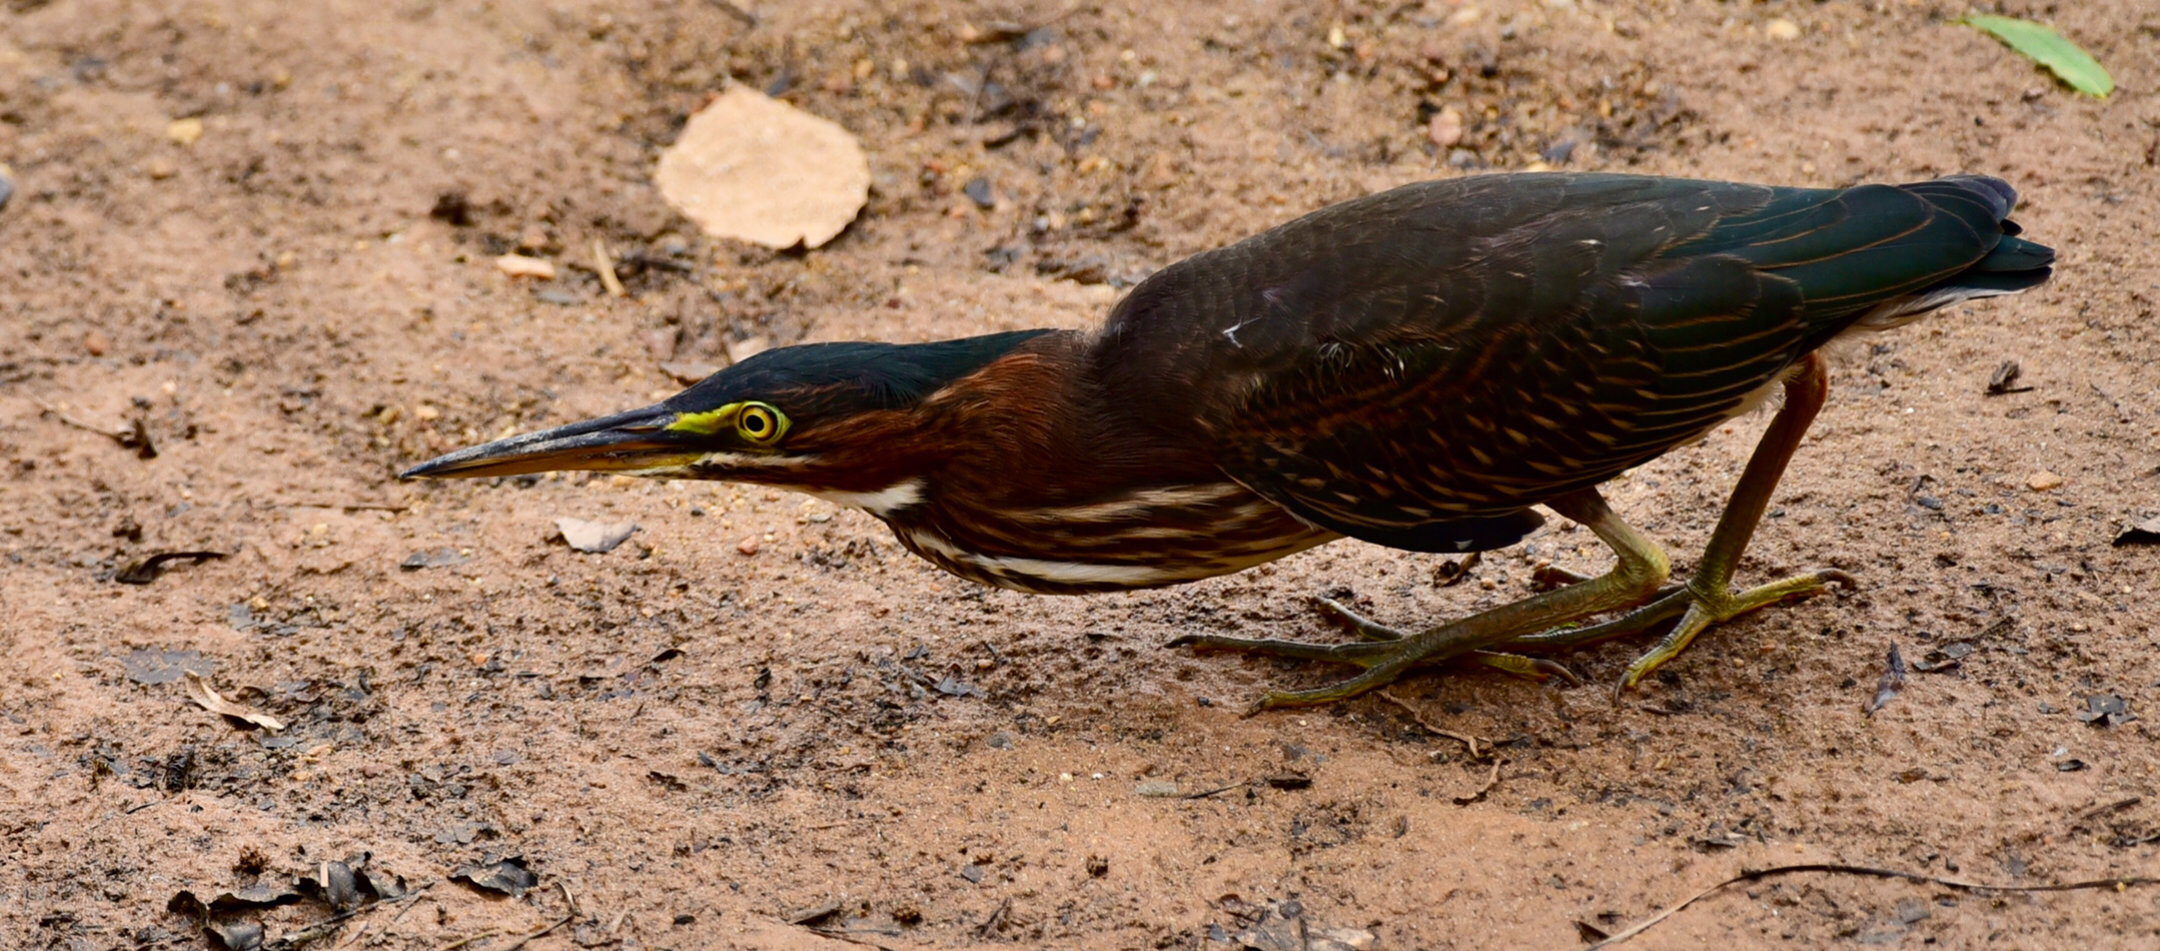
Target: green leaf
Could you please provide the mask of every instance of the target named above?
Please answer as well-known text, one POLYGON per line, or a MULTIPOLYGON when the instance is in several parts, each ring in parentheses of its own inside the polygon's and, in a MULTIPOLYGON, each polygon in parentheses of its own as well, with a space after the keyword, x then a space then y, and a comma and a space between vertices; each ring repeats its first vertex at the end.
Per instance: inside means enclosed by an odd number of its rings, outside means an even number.
POLYGON ((2097 97, 2106 97, 2114 88, 2114 82, 2105 69, 2085 51, 2047 26, 2021 19, 1989 15, 1972 15, 1956 21, 1992 35, 2019 53, 2044 66, 2077 91, 2097 97))

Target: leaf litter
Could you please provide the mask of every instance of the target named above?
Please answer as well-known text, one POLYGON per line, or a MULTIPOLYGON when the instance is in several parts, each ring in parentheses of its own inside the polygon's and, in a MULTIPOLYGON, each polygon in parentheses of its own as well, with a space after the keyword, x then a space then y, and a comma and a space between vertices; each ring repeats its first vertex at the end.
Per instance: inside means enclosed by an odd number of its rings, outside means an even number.
POLYGON ((188 698, 204 709, 273 732, 283 730, 286 724, 278 718, 255 710, 227 699, 216 692, 200 674, 189 670, 183 671, 186 684, 185 691, 188 698))
POLYGON ((2010 17, 1975 14, 1956 21, 1995 37, 2013 50, 2051 71, 2059 79, 2077 91, 2098 98, 2106 98, 2114 89, 2114 82, 2106 70, 2087 52, 2049 27, 2035 22, 2010 17))
POLYGON ((871 179, 867 158, 855 137, 839 125, 738 85, 691 117, 677 141, 662 154, 653 180, 665 198, 708 233, 781 249, 797 246, 813 249, 828 243, 850 224, 867 201, 871 179))
POLYGON ((557 517, 555 522, 561 537, 572 549, 583 553, 602 554, 613 550, 638 530, 639 526, 633 522, 603 522, 567 517, 557 517))

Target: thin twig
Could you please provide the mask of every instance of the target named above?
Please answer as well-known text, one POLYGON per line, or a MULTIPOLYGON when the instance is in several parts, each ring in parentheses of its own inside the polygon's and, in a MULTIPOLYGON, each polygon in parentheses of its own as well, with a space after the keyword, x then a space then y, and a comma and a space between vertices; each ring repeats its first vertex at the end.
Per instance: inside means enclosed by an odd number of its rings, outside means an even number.
POLYGON ((520 938, 503 949, 503 951, 517 951, 532 940, 545 935, 574 920, 576 915, 566 915, 553 923, 520 938))
MULTIPOLYGON (((348 921, 366 913, 394 905, 407 904, 433 886, 432 881, 421 885, 395 898, 370 902, 293 932, 282 939, 282 943, 292 947, 299 947, 327 936, 348 921)), ((353 935, 355 940, 366 931, 364 926, 353 935)))
MULTIPOLYGON (((1395 705, 1407 713, 1418 727, 1434 735, 1454 740, 1465 745, 1470 756, 1474 759, 1485 759, 1489 754, 1489 750, 1481 750, 1480 741, 1477 737, 1444 729, 1428 721, 1420 711, 1407 702, 1393 695, 1391 691, 1383 689, 1375 693, 1376 696, 1395 705)), ((1490 741, 1486 741, 1487 746, 1490 747, 1490 741)))
POLYGON ((481 932, 439 947, 435 951, 452 951, 480 941, 502 935, 503 931, 498 929, 481 932))
POLYGON ((2136 805, 2142 801, 2142 796, 2130 796, 2124 798, 2094 806, 2077 814, 2072 820, 2073 825, 2084 822, 2104 814, 2136 805))
POLYGON ((1453 797, 1454 804, 1465 806, 1479 802, 1485 799, 1488 793, 1497 786, 1500 772, 1501 762, 1496 759, 1491 762, 1491 769, 1484 783, 1470 795, 1453 797))
POLYGON ((617 275, 614 262, 609 253, 603 239, 595 237, 592 243, 592 251, 595 269, 603 285, 610 296, 620 298, 627 295, 627 291, 617 275))
POLYGON ((988 939, 991 933, 1001 927, 1010 909, 1011 903, 1011 897, 1006 897, 987 919, 975 929, 977 939, 988 939))
POLYGON ((410 505, 405 503, 292 501, 273 503, 278 506, 290 508, 310 508, 337 509, 345 511, 374 511, 403 512, 409 510, 410 505))
POLYGON ((1633 938, 1699 900, 1731 885, 1796 873, 1821 872, 1893 879, 1936 885, 1961 891, 2038 893, 2105 888, 2122 888, 2160 884, 2160 878, 2126 877, 2030 886, 1999 885, 1971 882, 1882 868, 1828 863, 1809 863, 1742 871, 1737 875, 1705 888, 1644 920, 1585 948, 1590 951, 1611 947, 1633 938))
POLYGON ((400 908, 397 914, 393 916, 389 924, 394 925, 401 921, 405 914, 418 904, 415 902, 408 902, 407 899, 418 897, 420 893, 432 888, 435 883, 431 881, 423 884, 396 900, 400 902, 405 902, 404 907, 400 908))
POLYGON ((784 919, 789 925, 809 927, 812 922, 820 920, 838 912, 845 903, 840 900, 832 900, 822 904, 791 913, 784 919))
POLYGON ((70 416, 55 405, 32 393, 24 393, 28 398, 39 406, 41 410, 63 424, 118 440, 124 440, 131 435, 128 430, 106 428, 83 422, 70 416))
POLYGON ((857 933, 847 931, 822 929, 804 926, 814 934, 877 949, 881 951, 895 951, 892 947, 864 937, 857 933))
POLYGON ((1249 782, 1241 782, 1203 791, 1183 795, 1179 798, 1189 800, 1204 799, 1253 785, 1249 782))
POLYGON ((756 27, 759 23, 758 18, 754 15, 733 3, 726 0, 707 0, 710 4, 719 8, 724 12, 740 21, 747 27, 756 27))

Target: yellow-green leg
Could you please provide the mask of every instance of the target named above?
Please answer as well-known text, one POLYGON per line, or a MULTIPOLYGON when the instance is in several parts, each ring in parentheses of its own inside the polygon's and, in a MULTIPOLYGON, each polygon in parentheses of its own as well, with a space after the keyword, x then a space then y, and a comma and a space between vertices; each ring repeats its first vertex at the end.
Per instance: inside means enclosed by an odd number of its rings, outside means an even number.
POLYGON ((1280 640, 1193 635, 1177 638, 1169 645, 1259 653, 1364 666, 1364 673, 1333 685, 1301 691, 1270 692, 1253 707, 1254 712, 1275 707, 1312 705, 1346 699, 1392 682, 1412 667, 1455 659, 1594 614, 1635 606, 1654 596, 1669 574, 1669 561, 1661 547, 1615 515, 1595 489, 1585 489, 1546 503, 1556 512, 1589 528, 1617 553, 1616 565, 1605 575, 1505 605, 1409 636, 1366 620, 1336 604, 1330 610, 1347 619, 1367 638, 1364 642, 1329 645, 1280 640))
MULTIPOLYGON (((1484 650, 1473 650, 1456 659, 1492 668, 1510 674, 1540 681, 1557 677, 1572 685, 1579 685, 1582 681, 1565 666, 1543 658, 1484 650)), ((1390 642, 1407 638, 1411 633, 1370 620, 1337 600, 1317 596, 1313 602, 1324 617, 1370 641, 1390 642)), ((1574 584, 1594 580, 1588 576, 1575 576, 1574 584)), ((1329 645, 1308 645, 1324 649, 1329 645)), ((1427 661, 1418 666, 1430 666, 1432 662, 1427 661)))
POLYGON ((1814 594, 1833 582, 1851 588, 1855 581, 1842 570, 1819 569, 1736 592, 1731 586, 1731 578, 1790 460, 1827 396, 1827 376, 1821 356, 1811 354, 1796 365, 1785 384, 1785 402, 1760 439, 1726 506, 1694 574, 1684 585, 1621 617, 1597 625, 1552 630, 1516 639, 1503 647, 1544 651, 1634 634, 1676 617, 1680 619, 1653 648, 1630 665, 1619 686, 1628 689, 1686 648, 1696 636, 1711 625, 1786 599, 1814 594))

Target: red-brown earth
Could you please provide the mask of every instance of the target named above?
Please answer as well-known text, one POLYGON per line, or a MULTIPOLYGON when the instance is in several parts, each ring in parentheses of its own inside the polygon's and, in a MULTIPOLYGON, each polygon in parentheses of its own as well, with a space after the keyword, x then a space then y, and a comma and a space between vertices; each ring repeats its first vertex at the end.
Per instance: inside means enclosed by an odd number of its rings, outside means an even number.
MULTIPOLYGON (((358 854, 418 895, 363 910, 317 948, 497 948, 558 922, 528 947, 1222 947, 1261 908, 1293 900, 1309 933, 1369 931, 1383 947, 1577 947, 1748 867, 1830 861, 2017 886, 2159 874, 2157 547, 2112 545, 2125 525, 2160 514, 2159 11, 2139 0, 1990 5, 2052 22, 2108 64, 2123 87, 2106 101, 2076 96, 1936 2, 1450 2, 717 3, 15 0, 0 11, 0 157, 15 188, 0 225, 0 946, 71 948, 202 947, 199 924, 167 903, 296 879, 358 854), (1090 325, 1136 277, 1316 207, 1403 182, 1539 164, 1816 185, 1989 172, 2022 191, 2021 222, 2062 254, 2056 281, 2021 297, 1962 306, 1834 355, 1832 396, 1742 568, 1747 578, 1835 565, 1863 585, 1725 625, 1617 705, 1610 685, 1640 644, 1611 644, 1562 658, 1590 682, 1570 688, 1469 671, 1418 676, 1379 696, 1303 712, 1237 715, 1264 688, 1319 683, 1339 670, 1161 649, 1189 631, 1325 638, 1307 599, 1339 588, 1381 619, 1414 625, 1520 596, 1538 559, 1595 571, 1608 555, 1560 523, 1441 587, 1441 560, 1342 541, 1246 574, 1150 593, 1059 600, 974 588, 908 556, 872 518, 801 497, 725 485, 566 476, 482 484, 397 484, 396 470, 452 446, 646 402, 677 387, 662 363, 718 363, 756 341, 926 340, 1012 328, 1090 325), (793 256, 701 237, 654 192, 650 173, 687 114, 732 82, 767 90, 860 136, 876 178, 868 208, 835 243, 793 256), (551 537, 556 516, 636 521, 642 530, 609 555, 578 555, 551 537), (288 726, 271 735, 189 703, 175 664, 288 726), (521 899, 450 880, 458 867, 516 856, 539 880, 521 899), (153 552, 224 552, 135 586, 115 577, 153 552), (512 249, 555 262, 555 281, 510 279, 492 261, 512 249), (1897 698, 1866 714, 1893 645, 1914 667, 1897 698), (605 244, 630 293, 609 297, 591 262, 605 244), (96 430, 140 426, 156 458, 96 430), (1488 739, 1478 757, 1418 723, 1488 739), (1988 395, 1989 377, 2015 359, 2017 392, 1988 395), (2080 716, 2109 696, 2138 718, 2080 716)), ((2160 888, 1985 893, 1846 875, 1800 874, 1728 888, 1653 928, 1631 946, 2127 947, 2160 940, 2160 888)), ((1692 562, 1762 422, 1750 416, 1613 484, 1615 507, 1692 562)), ((231 916, 286 939, 332 912, 310 900, 231 916)))

